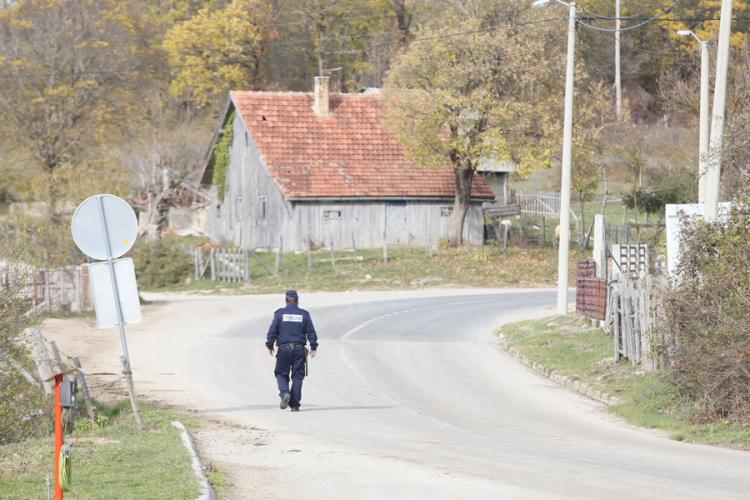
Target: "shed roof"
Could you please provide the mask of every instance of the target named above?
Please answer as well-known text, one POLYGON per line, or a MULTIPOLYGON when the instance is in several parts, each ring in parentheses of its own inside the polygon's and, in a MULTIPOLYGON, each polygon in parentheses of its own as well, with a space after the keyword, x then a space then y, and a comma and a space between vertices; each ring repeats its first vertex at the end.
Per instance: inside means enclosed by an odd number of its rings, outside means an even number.
MULTIPOLYGON (((403 149, 395 137, 383 128, 385 104, 380 93, 348 94, 330 94, 330 116, 321 118, 312 111, 313 95, 309 93, 239 91, 231 93, 232 103, 243 118, 271 174, 287 199, 324 198, 453 198, 455 191, 455 179, 451 168, 431 169, 421 167, 407 160, 403 149)), ((494 198, 494 194, 483 179, 477 175, 473 184, 472 195, 476 198, 494 198)))

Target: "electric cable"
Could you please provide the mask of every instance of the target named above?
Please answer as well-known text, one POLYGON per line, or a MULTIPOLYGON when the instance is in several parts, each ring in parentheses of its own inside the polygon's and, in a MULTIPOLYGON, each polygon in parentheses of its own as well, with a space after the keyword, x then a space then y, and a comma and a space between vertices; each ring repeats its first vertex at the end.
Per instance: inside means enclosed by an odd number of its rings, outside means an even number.
POLYGON ((579 18, 577 19, 577 23, 592 30, 604 32, 625 32, 632 31, 655 21, 671 12, 682 0, 675 0, 671 6, 663 12, 657 14, 637 24, 623 28, 602 28, 586 22, 579 18))
MULTIPOLYGON (((620 20, 630 20, 643 17, 649 14, 644 11, 637 14, 630 15, 617 17, 613 16, 606 16, 595 13, 582 6, 578 7, 581 12, 585 12, 594 18, 598 19, 615 21, 620 20)), ((680 0, 676 0, 672 6, 665 10, 671 10, 680 0)), ((656 7, 664 9, 666 8, 660 4, 656 7)))

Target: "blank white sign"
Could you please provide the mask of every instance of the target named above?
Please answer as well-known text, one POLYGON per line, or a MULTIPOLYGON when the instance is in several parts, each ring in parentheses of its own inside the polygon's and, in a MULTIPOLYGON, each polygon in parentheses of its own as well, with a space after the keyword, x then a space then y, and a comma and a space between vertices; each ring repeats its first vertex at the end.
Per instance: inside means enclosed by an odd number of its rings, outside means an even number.
POLYGON ((104 194, 90 197, 80 204, 76 210, 72 219, 71 228, 74 242, 83 253, 97 260, 104 260, 108 259, 106 243, 106 239, 109 239, 112 258, 117 258, 127 253, 134 243, 138 233, 138 221, 132 208, 125 200, 112 195, 104 194), (107 231, 105 235, 101 218, 103 208, 107 231))
MULTIPOLYGON (((96 314, 98 328, 109 328, 118 325, 117 312, 109 267, 106 261, 90 264, 90 278, 91 288, 96 314)), ((113 261, 120 300, 125 325, 142 322, 141 310, 133 260, 128 258, 113 261)))

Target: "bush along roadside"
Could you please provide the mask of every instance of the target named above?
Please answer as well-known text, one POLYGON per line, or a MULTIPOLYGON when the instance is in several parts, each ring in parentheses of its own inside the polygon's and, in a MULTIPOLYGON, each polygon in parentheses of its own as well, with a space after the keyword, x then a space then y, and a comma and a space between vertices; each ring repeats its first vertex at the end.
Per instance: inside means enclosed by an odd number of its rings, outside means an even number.
MULTIPOLYGON (((197 479, 191 466, 191 457, 181 441, 180 431, 171 425, 174 415, 167 411, 148 405, 141 406, 146 424, 145 430, 139 433, 135 428, 128 401, 111 406, 97 404, 98 416, 96 421, 82 417, 74 422, 67 421, 68 432, 65 443, 73 443, 71 498, 166 499, 178 500, 197 498, 199 492, 197 479)), ((48 436, 0 446, 0 498, 47 498, 47 474, 54 483, 52 475, 53 459, 53 436, 48 436)), ((180 419, 189 426, 193 423, 180 419)))
POLYGON ((528 321, 506 325, 497 332, 508 350, 538 371, 575 390, 608 404, 610 411, 636 426, 664 430, 672 439, 750 449, 750 427, 738 425, 728 420, 705 422, 698 420, 698 407, 681 396, 677 386, 671 382, 667 372, 645 372, 624 362, 614 363, 611 339, 599 329, 591 328, 583 318, 573 317, 528 321))
POLYGON ((139 241, 134 250, 133 255, 139 287, 150 289, 166 287, 183 283, 193 275, 193 264, 189 242, 176 237, 165 236, 160 240, 153 242, 139 241))
POLYGON ((679 272, 680 282, 666 296, 664 326, 668 342, 664 350, 670 366, 670 379, 677 389, 682 399, 693 402, 695 420, 702 422, 716 422, 729 421, 750 428, 750 243, 750 205, 747 200, 735 207, 725 220, 719 223, 692 222, 686 221, 679 272))

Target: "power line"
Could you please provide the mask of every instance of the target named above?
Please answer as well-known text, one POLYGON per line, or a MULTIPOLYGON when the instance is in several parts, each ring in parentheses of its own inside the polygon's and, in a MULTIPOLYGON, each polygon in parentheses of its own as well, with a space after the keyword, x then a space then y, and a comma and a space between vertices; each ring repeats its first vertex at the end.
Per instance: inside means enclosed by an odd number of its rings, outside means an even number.
POLYGON ((670 7, 661 12, 656 14, 649 18, 635 25, 619 29, 603 28, 587 23, 580 18, 576 21, 585 27, 596 31, 607 32, 625 32, 632 31, 655 21, 671 12, 682 0, 675 0, 670 7))
MULTIPOLYGON (((579 7, 580 10, 588 14, 593 18, 604 20, 609 20, 614 21, 621 20, 633 20, 637 18, 642 18, 648 14, 646 11, 636 14, 625 16, 616 17, 610 16, 605 16, 594 13, 590 11, 584 7, 579 7)), ((668 11, 671 11, 676 5, 681 0, 677 0, 670 7, 665 9, 668 11)), ((666 8, 658 4, 658 8, 664 9, 666 8)))

